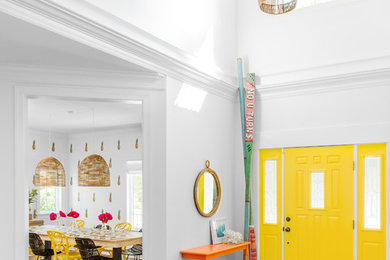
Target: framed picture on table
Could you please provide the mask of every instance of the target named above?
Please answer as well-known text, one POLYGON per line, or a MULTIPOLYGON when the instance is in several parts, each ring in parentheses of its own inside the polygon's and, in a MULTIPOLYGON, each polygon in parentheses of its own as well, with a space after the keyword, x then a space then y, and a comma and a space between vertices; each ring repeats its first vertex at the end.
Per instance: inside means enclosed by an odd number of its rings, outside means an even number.
POLYGON ((210 221, 210 225, 212 241, 212 244, 218 244, 224 242, 225 238, 225 234, 224 233, 227 229, 227 219, 225 218, 217 218, 219 219, 214 219, 210 221))

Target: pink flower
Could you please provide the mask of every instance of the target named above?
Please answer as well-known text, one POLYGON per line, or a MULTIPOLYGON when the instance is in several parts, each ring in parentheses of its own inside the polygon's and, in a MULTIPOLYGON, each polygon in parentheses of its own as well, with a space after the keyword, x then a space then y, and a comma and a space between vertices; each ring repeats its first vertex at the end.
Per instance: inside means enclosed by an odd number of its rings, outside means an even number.
POLYGON ((66 217, 66 215, 63 211, 59 211, 59 215, 64 218, 66 217))
POLYGON ((49 216, 51 221, 53 221, 57 219, 57 214, 53 212, 53 214, 52 212, 49 216))
POLYGON ((109 213, 103 213, 99 215, 98 218, 102 223, 106 223, 109 221, 107 220, 112 220, 113 218, 111 214, 109 213))
POLYGON ((76 218, 75 219, 79 217, 79 213, 75 211, 70 211, 72 212, 69 212, 67 216, 70 217, 76 218))

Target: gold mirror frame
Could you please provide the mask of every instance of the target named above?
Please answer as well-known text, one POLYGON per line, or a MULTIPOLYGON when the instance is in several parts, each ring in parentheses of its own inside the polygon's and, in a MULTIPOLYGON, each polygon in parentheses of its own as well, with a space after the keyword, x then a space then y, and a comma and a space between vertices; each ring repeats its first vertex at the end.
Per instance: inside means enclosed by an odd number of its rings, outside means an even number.
POLYGON ((196 206, 197 209, 200 214, 205 217, 210 217, 214 215, 217 211, 218 210, 221 199, 221 194, 222 194, 220 181, 215 171, 210 168, 210 163, 208 159, 205 164, 206 168, 201 171, 198 175, 195 183, 194 190, 194 199, 196 206), (205 172, 206 174, 206 172, 210 173, 213 177, 216 183, 217 191, 218 196, 217 201, 213 208, 211 212, 207 213, 203 212, 200 207, 198 200, 198 187, 200 179, 205 172))

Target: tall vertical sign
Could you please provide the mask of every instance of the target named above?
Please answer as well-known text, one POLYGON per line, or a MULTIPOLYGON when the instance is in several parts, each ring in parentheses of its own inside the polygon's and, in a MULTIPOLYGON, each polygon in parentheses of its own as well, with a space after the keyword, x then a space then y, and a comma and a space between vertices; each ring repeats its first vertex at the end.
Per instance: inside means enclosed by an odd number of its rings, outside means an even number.
POLYGON ((250 260, 257 260, 257 255, 256 246, 255 229, 253 224, 253 220, 251 204, 251 166, 254 132, 255 100, 256 93, 255 82, 255 74, 248 72, 245 85, 245 92, 244 89, 244 85, 242 73, 242 63, 241 59, 238 59, 238 67, 239 89, 240 103, 241 119, 244 161, 245 171, 245 216, 244 237, 244 241, 251 241, 250 252, 250 260))

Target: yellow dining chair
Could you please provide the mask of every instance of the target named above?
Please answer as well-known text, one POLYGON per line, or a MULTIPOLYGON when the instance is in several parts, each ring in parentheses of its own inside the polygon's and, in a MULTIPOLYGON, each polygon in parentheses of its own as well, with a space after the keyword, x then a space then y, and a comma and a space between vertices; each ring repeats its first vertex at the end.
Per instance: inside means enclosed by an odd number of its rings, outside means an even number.
POLYGON ((130 232, 132 228, 132 225, 128 222, 125 222, 117 224, 114 228, 114 231, 117 231, 122 230, 130 232))
POLYGON ((76 227, 83 228, 85 225, 85 221, 83 220, 74 220, 76 221, 72 221, 70 224, 71 228, 74 224, 76 227))
MULTIPOLYGON (((114 227, 114 231, 118 231, 122 230, 125 231, 130 232, 132 228, 132 225, 128 222, 123 222, 118 224, 114 227)), ((108 256, 112 258, 113 256, 113 252, 112 248, 107 248, 103 247, 98 249, 100 254, 104 256, 108 256)), ((127 257, 123 255, 123 259, 125 260, 126 258, 127 257)), ((121 249, 125 250, 127 248, 125 247, 121 249)))
POLYGON ((79 255, 78 249, 74 247, 76 245, 74 244, 69 244, 67 236, 63 233, 58 231, 54 231, 48 230, 50 231, 47 231, 49 237, 54 251, 54 258, 55 260, 62 259, 68 260, 73 259, 82 259, 80 253, 79 255), (71 250, 69 249, 73 248, 76 250, 71 250), (61 252, 61 255, 56 253, 61 252))

